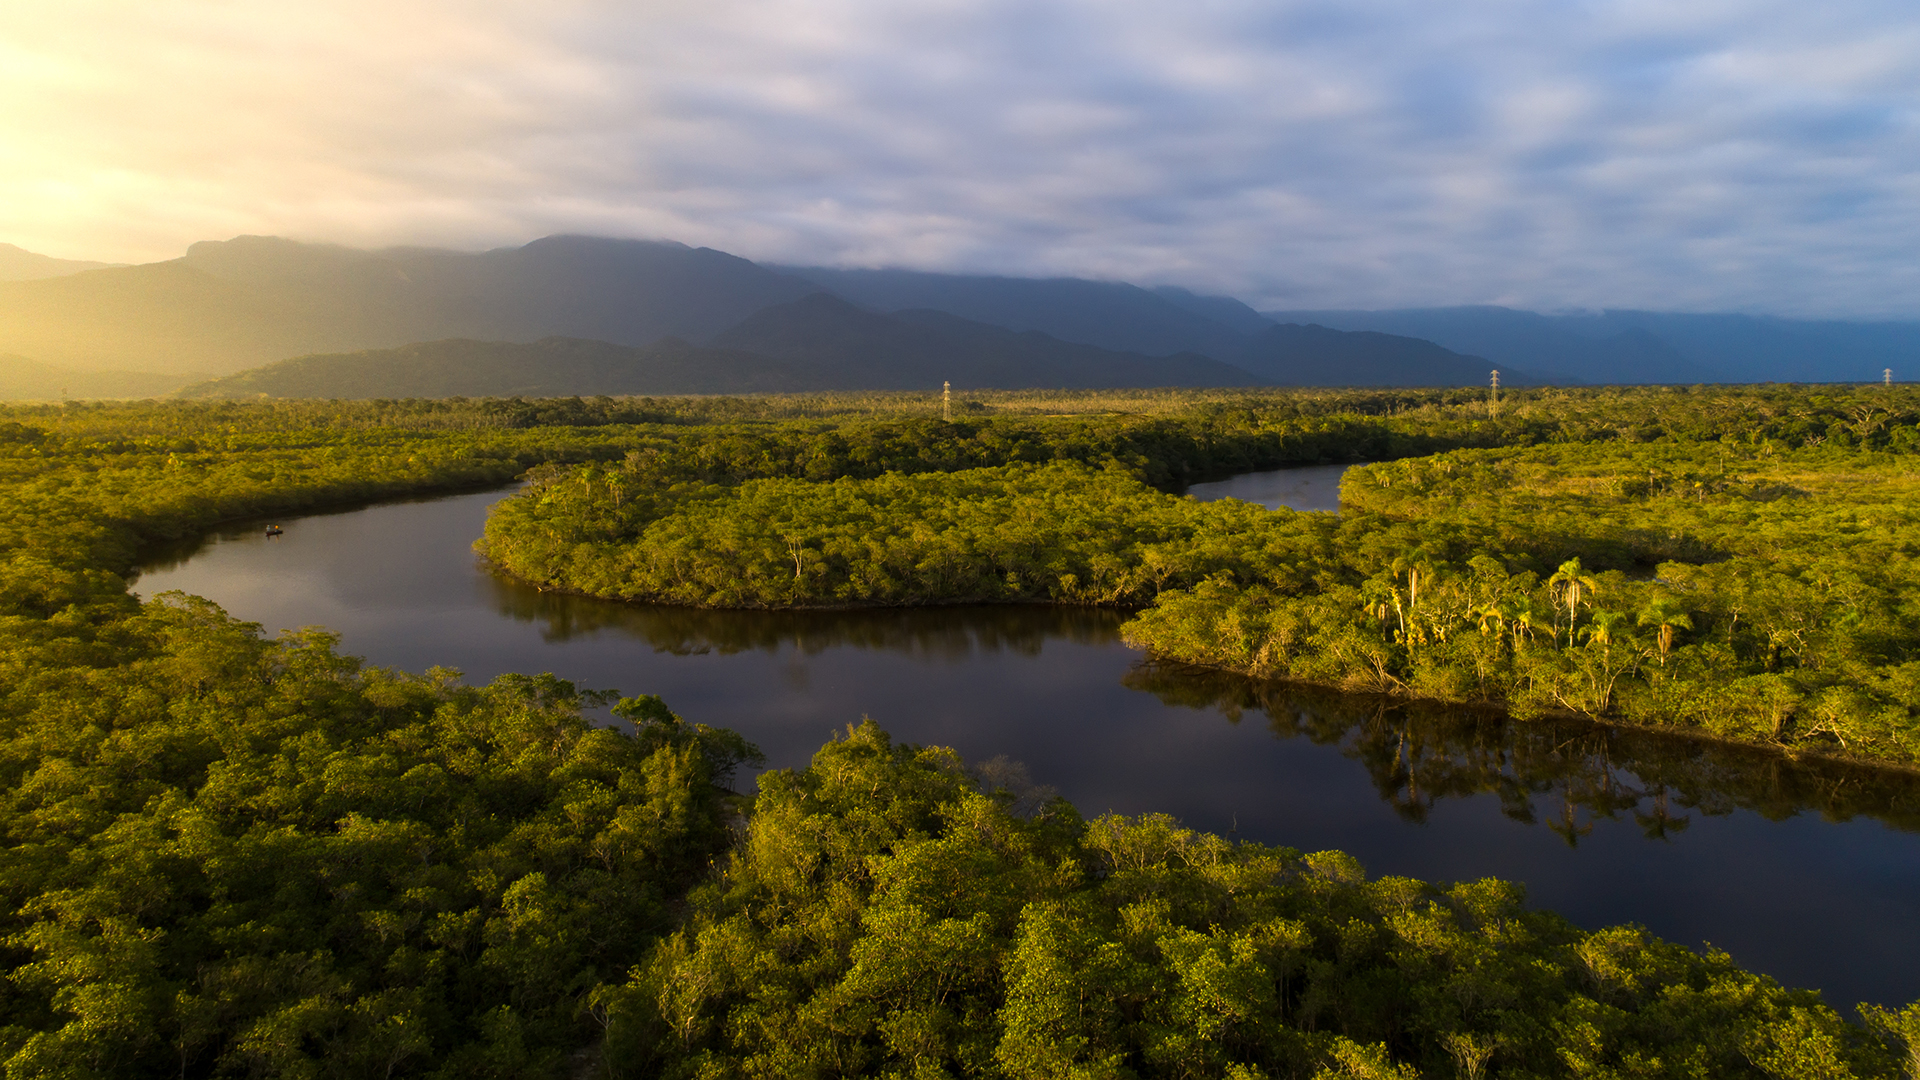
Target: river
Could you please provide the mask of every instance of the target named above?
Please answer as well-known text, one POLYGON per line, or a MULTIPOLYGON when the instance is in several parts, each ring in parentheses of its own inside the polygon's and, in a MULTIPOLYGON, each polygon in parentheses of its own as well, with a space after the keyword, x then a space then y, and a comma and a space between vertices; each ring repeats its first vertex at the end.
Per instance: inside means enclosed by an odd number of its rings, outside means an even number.
MULTIPOLYGON (((901 741, 954 746, 973 762, 1005 757, 1088 813, 1168 811, 1193 827, 1312 851, 1336 847, 1359 857, 1371 872, 1446 881, 1495 876, 1527 883, 1529 900, 1590 927, 1631 921, 1689 947, 1708 943, 1789 985, 1820 988, 1835 1006, 1920 999, 1920 782, 1906 774, 1788 762, 1773 756, 1575 724, 1508 724, 1494 717, 1147 668, 1118 638, 1119 614, 1071 609, 978 607, 831 613, 698 612, 552 595, 504 582, 479 568, 470 548, 498 491, 395 503, 286 521, 278 538, 249 521, 156 557, 135 586, 146 597, 172 588, 207 597, 269 632, 320 624, 368 663, 417 671, 433 665, 457 668, 476 683, 504 672, 553 672, 584 687, 659 694, 685 718, 738 730, 766 750, 771 767, 801 766, 831 734, 869 715, 901 741)), ((1248 475, 1193 488, 1194 495, 1336 509, 1339 467, 1248 475)))

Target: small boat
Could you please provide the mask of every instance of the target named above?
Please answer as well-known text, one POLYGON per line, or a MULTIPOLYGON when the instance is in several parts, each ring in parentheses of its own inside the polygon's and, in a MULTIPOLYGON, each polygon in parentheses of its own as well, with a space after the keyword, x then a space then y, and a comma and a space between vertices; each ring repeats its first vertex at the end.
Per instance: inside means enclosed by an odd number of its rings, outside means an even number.
POLYGON ((282 527, 276 524, 269 524, 265 530, 265 535, 269 537, 274 537, 282 535, 284 531, 282 527))

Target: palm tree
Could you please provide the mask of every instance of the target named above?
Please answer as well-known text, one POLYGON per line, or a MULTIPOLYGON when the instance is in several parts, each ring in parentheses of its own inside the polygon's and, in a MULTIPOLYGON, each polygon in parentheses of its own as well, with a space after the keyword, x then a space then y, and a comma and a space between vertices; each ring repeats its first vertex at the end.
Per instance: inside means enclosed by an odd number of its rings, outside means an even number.
POLYGON ((1575 557, 1564 562, 1548 581, 1550 593, 1556 597, 1558 602, 1564 602, 1569 613, 1569 644, 1573 639, 1573 628, 1579 604, 1586 593, 1595 593, 1599 592, 1597 580, 1586 572, 1579 559, 1575 557))
POLYGON ((1512 630, 1514 649, 1517 655, 1523 639, 1530 640, 1534 632, 1541 629, 1551 629, 1534 607, 1531 597, 1521 596, 1515 598, 1507 608, 1507 618, 1512 630))
POLYGON ((1596 610, 1591 616, 1589 624, 1583 632, 1587 639, 1609 649, 1614 642, 1616 629, 1628 619, 1625 613, 1606 610, 1596 610))
POLYGON ((1425 549, 1416 547, 1407 551, 1394 559, 1391 570, 1397 580, 1404 573, 1408 582, 1408 610, 1417 610, 1420 586, 1423 580, 1435 571, 1435 561, 1425 549))
POLYGON ((1677 598, 1665 595, 1654 598, 1639 614, 1636 625, 1657 628, 1656 642, 1662 667, 1672 648, 1676 631, 1680 629, 1693 630, 1693 626, 1689 614, 1677 598))
POLYGON ((1405 621, 1397 589, 1379 579, 1369 579, 1362 585, 1361 596, 1363 608, 1369 616, 1378 620, 1384 635, 1389 609, 1400 614, 1401 635, 1404 639, 1405 621))
POLYGON ((1482 635, 1504 635, 1510 615, 1506 605, 1495 601, 1469 609, 1469 617, 1475 620, 1482 635))

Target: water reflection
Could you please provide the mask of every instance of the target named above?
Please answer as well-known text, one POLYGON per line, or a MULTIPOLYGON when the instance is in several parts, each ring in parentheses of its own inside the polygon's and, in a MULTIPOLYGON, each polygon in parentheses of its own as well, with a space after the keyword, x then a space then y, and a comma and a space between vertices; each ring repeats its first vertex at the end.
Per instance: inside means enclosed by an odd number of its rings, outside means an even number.
POLYGON ((1203 501, 1225 498, 1234 498, 1263 505, 1272 510, 1284 506, 1294 510, 1337 512, 1339 508, 1339 484, 1349 464, 1300 467, 1243 474, 1220 481, 1192 485, 1186 492, 1203 501))
MULTIPOLYGON (((1440 802, 1492 795, 1510 821, 1545 827, 1573 847, 1591 834, 1597 821, 1630 822, 1649 840, 1672 840, 1699 816, 1725 816, 1744 809, 1775 821, 1810 812, 1835 822, 1865 817, 1905 831, 1920 831, 1920 775, 1818 759, 1793 759, 1757 749, 1569 719, 1511 720, 1498 713, 1359 695, 1141 661, 1120 679, 1127 689, 1151 694, 1165 705, 1216 711, 1238 724, 1250 713, 1262 717, 1272 737, 1334 748, 1363 769, 1379 799, 1406 823, 1425 824, 1440 802)), ((719 611, 627 604, 541 591, 489 576, 491 598, 501 615, 538 626, 542 639, 553 644, 612 632, 673 656, 794 653, 813 658, 844 647, 954 664, 994 653, 1037 659, 1049 641, 1116 647, 1125 615, 1108 610, 1034 605, 828 611, 719 611)), ((806 666, 790 665, 781 673, 790 690, 806 689, 806 666)))
POLYGON ((1009 653, 1036 658, 1049 639, 1096 646, 1116 645, 1125 616, 1109 610, 1038 605, 973 605, 927 608, 873 608, 838 611, 724 611, 620 603, 560 593, 544 592, 493 576, 486 577, 490 596, 500 615, 539 626, 543 641, 558 643, 611 631, 642 641, 658 652, 681 656, 793 649, 810 656, 841 647, 898 652, 917 657, 955 661, 983 653, 1009 653))
POLYGON ((1332 746, 1364 768, 1380 798, 1407 822, 1426 823, 1439 801, 1493 794, 1506 818, 1526 824, 1543 824, 1575 847, 1593 831, 1595 820, 1632 821, 1649 840, 1669 840, 1692 824, 1692 813, 1722 817, 1744 809, 1776 821, 1812 811, 1835 823, 1863 816, 1904 831, 1920 831, 1920 775, 1820 759, 1795 759, 1753 748, 1569 719, 1511 720, 1490 712, 1345 694, 1308 687, 1258 682, 1226 674, 1141 665, 1126 676, 1127 686, 1153 694, 1167 704, 1217 709, 1238 723, 1247 712, 1264 715, 1274 736, 1332 746))
POLYGON ((1375 872, 1449 881, 1494 876, 1526 882, 1532 900, 1590 927, 1632 921, 1689 946, 1705 941, 1790 984, 1825 988, 1839 1002, 1903 1003, 1920 995, 1920 977, 1906 958, 1920 954, 1920 854, 1914 781, 1905 774, 1787 760, 1751 751, 1560 722, 1509 724, 1485 714, 1410 706, 1207 674, 1145 668, 1118 637, 1116 613, 1040 606, 836 612, 710 612, 633 606, 536 591, 496 579, 476 566, 471 549, 497 491, 287 520, 285 537, 266 541, 257 527, 236 526, 149 565, 136 588, 146 596, 170 587, 209 597, 269 632, 319 623, 341 633, 345 650, 407 671, 448 664, 480 683, 502 672, 553 672, 584 686, 661 694, 683 716, 742 731, 779 767, 802 766, 833 732, 870 715, 902 741, 954 747, 970 761, 1015 760, 1089 814, 1167 811, 1196 828, 1312 850, 1339 847, 1375 872))

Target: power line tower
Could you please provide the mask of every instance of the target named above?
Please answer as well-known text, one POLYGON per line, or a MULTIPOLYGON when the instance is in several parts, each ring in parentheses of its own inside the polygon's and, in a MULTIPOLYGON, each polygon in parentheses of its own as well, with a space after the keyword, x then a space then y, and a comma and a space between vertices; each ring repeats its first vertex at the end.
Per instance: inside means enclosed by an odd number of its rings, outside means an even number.
POLYGON ((1489 407, 1489 415, 1497 418, 1498 406, 1499 373, 1496 369, 1491 372, 1489 407))
POLYGON ((951 400, 951 386, 950 381, 943 381, 943 421, 950 422, 951 418, 950 412, 951 400))

